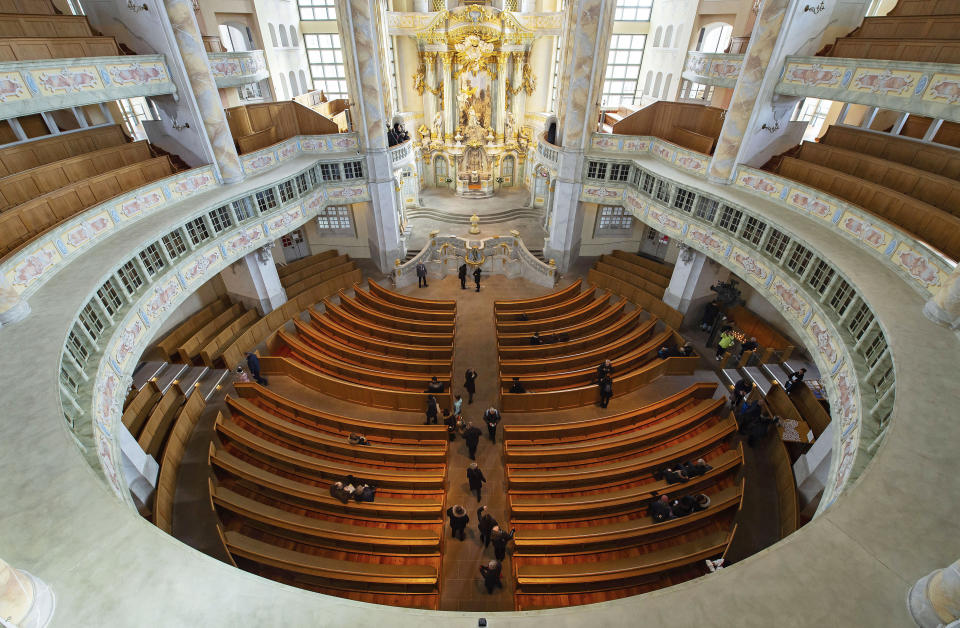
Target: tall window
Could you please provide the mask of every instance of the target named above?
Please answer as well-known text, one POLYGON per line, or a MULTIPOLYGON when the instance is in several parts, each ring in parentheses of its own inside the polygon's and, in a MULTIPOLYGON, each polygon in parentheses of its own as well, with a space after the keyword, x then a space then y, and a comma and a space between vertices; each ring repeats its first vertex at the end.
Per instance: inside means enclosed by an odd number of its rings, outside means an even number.
POLYGON ((618 0, 616 4, 615 15, 615 21, 649 21, 653 2, 650 0, 618 0))
POLYGON ((120 107, 123 118, 124 125, 129 133, 137 140, 147 139, 147 135, 142 126, 142 121, 153 119, 150 109, 144 97, 137 97, 133 98, 116 100, 120 107))
POLYGON ((335 4, 334 0, 298 0, 301 21, 328 20, 336 20, 336 15, 335 4))
POLYGON ((817 136, 834 101, 811 98, 804 99, 799 107, 796 120, 808 122, 806 130, 803 137, 804 141, 813 141, 817 136))
POLYGON ((639 75, 646 35, 613 35, 611 41, 603 88, 602 105, 613 106, 624 104, 634 104, 637 95, 639 75))
POLYGON ((400 112, 399 96, 400 84, 398 80, 396 57, 395 40, 394 36, 388 36, 389 48, 389 57, 391 77, 390 87, 391 97, 394 113, 400 112))
POLYGON ((327 234, 333 234, 354 235, 351 210, 349 206, 328 206, 320 211, 317 217, 318 230, 322 233, 327 234))
POLYGON ((328 99, 347 98, 347 85, 340 39, 339 34, 306 34, 304 37, 308 60, 315 90, 323 90, 328 99))
POLYGON ((710 53, 723 53, 729 45, 732 32, 732 26, 725 23, 714 23, 700 29, 696 50, 703 52, 710 53))
POLYGON ((595 232, 595 236, 616 235, 622 235, 631 233, 633 226, 633 216, 621 206, 601 206, 599 209, 595 232))
POLYGON ((553 63, 552 78, 551 99, 550 110, 555 112, 557 109, 557 96, 559 88, 559 72, 561 49, 561 38, 556 36, 556 46, 555 46, 553 63))

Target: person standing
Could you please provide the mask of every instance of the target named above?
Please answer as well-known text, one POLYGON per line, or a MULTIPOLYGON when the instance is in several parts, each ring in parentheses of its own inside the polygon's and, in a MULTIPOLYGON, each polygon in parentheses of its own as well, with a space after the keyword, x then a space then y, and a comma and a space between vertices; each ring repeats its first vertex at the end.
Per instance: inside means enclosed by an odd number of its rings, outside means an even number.
POLYGON ((448 434, 448 440, 452 442, 455 440, 456 428, 456 416, 451 414, 449 410, 445 409, 443 411, 443 422, 447 428, 448 434))
POLYGON ((461 541, 465 539, 465 529, 469 520, 468 514, 462 505, 455 505, 447 509, 446 513, 449 519, 452 535, 455 538, 459 537, 461 541))
POLYGON ((465 283, 466 283, 468 268, 467 270, 467 265, 464 261, 460 266, 458 270, 458 275, 461 285, 461 290, 465 289, 465 283))
POLYGON ((246 352, 246 360, 250 373, 258 384, 266 386, 268 384, 268 380, 260 375, 260 369, 261 367, 259 358, 256 353, 250 352, 246 352))
POLYGON ((465 376, 464 387, 469 396, 468 400, 468 404, 472 404, 474 395, 476 390, 476 381, 478 374, 476 370, 472 369, 467 369, 465 376))
POLYGON ((493 593, 494 589, 498 587, 502 588, 501 575, 502 567, 496 560, 492 560, 485 565, 481 565, 479 569, 482 577, 483 577, 485 586, 489 594, 493 593))
POLYGON ((427 402, 426 417, 427 419, 425 423, 427 425, 438 423, 439 407, 435 396, 431 394, 432 395, 428 395, 427 402))
POLYGON ((482 485, 487 481, 476 463, 475 462, 470 464, 466 472, 470 490, 476 494, 478 502, 481 500, 482 485))
MULTIPOLYGON (((788 377, 787 381, 784 387, 785 392, 790 393, 796 388, 796 386, 802 382, 806 372, 806 368, 802 368, 797 371, 792 372, 788 377)), ((254 376, 257 377, 256 372, 254 372, 254 376)))
POLYGON ((513 539, 515 534, 515 529, 508 533, 502 530, 499 526, 494 526, 491 532, 491 541, 493 545, 496 559, 501 562, 505 560, 506 554, 506 548, 509 541, 513 539))
POLYGON ((497 426, 501 419, 499 411, 494 407, 490 407, 484 414, 484 420, 487 425, 489 438, 490 438, 491 442, 496 442, 496 436, 497 426))
POLYGON ((733 391, 733 400, 732 407, 736 410, 744 398, 750 394, 754 387, 754 383, 743 378, 741 378, 735 385, 733 391))
POLYGON ((499 524, 489 513, 486 506, 482 506, 477 510, 478 528, 481 541, 486 548, 490 543, 492 530, 499 524))
POLYGON ((419 262, 416 266, 416 273, 418 280, 418 288, 426 287, 428 286, 427 279, 427 270, 425 265, 423 262, 419 262))
POLYGON ((598 383, 605 377, 612 375, 613 371, 612 360, 606 359, 597 367, 597 377, 598 383))
POLYGON ((463 437, 466 443, 468 449, 468 453, 471 460, 475 460, 477 447, 478 445, 481 432, 478 428, 471 423, 468 423, 466 428, 463 433, 463 437))
POLYGON ((480 292, 481 276, 481 269, 479 266, 474 269, 473 275, 476 287, 476 292, 480 292))
POLYGON ((462 409, 463 400, 460 394, 456 395, 452 410, 453 417, 459 417, 461 413, 462 409))
POLYGON ((759 348, 759 344, 756 337, 751 337, 747 342, 743 342, 740 348, 740 352, 739 359, 743 359, 744 354, 748 351, 755 351, 759 348))
POLYGON ((609 402, 613 394, 613 382, 612 378, 608 376, 604 376, 599 382, 600 404, 601 408, 607 408, 609 402))

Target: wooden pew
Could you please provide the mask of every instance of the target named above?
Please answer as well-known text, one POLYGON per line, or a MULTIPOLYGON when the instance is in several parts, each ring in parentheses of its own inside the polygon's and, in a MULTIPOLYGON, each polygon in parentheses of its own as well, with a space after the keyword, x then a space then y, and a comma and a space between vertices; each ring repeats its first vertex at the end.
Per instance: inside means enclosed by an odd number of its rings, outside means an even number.
POLYGON ((405 307, 417 309, 427 309, 435 311, 447 311, 456 312, 456 300, 439 300, 423 299, 401 294, 391 291, 372 280, 368 280, 368 286, 372 294, 388 302, 405 307))
POLYGON ((596 325, 600 329, 589 328, 592 333, 573 338, 566 342, 536 345, 529 345, 529 335, 525 335, 527 343, 519 345, 499 345, 498 349, 501 360, 543 359, 550 356, 571 354, 602 347, 629 332, 640 324, 640 316, 643 310, 635 310, 606 325, 596 325))
POLYGON ((196 425, 205 408, 205 402, 202 395, 194 391, 186 402, 177 416, 167 438, 159 464, 160 469, 157 481, 152 516, 153 523, 168 534, 172 534, 172 524, 175 493, 179 469, 189 440, 192 435, 196 425))
POLYGON ((325 310, 323 316, 311 308, 310 313, 311 317, 327 316, 335 322, 370 337, 395 342, 426 346, 453 347, 453 333, 432 333, 408 331, 379 325, 358 317, 341 306, 336 306, 328 299, 324 299, 323 302, 325 310))
MULTIPOLYGON (((622 298, 617 302, 609 306, 595 317, 568 327, 553 330, 551 334, 566 334, 568 338, 574 339, 600 331, 622 318, 627 300, 622 298)), ((501 347, 512 346, 529 346, 530 333, 497 333, 497 342, 501 347)))
POLYGON ((92 36, 90 37, 59 37, 55 39, 40 37, 6 38, 0 39, 0 62, 6 62, 48 59, 64 59, 106 56, 120 56, 121 52, 115 38, 102 36, 92 36))
POLYGON ((308 291, 317 286, 358 269, 354 261, 349 261, 309 276, 295 283, 289 285, 286 289, 288 298, 298 296, 308 291))
POLYGON ((178 348, 208 322, 227 309, 230 305, 229 297, 224 295, 203 308, 169 332, 164 338, 155 343, 155 347, 162 352, 166 361, 174 361, 178 355, 178 348))
POLYGON ((956 180, 960 180, 960 153, 954 149, 923 142, 909 138, 833 124, 820 139, 821 144, 839 147, 861 154, 869 155, 909 166, 956 180))
POLYGON ((184 396, 177 386, 171 386, 159 401, 150 415, 138 437, 138 443, 145 453, 156 458, 160 454, 164 442, 184 402, 184 396))
POLYGON ((497 333, 531 333, 535 331, 545 332, 570 327, 582 321, 589 320, 606 309, 612 295, 607 294, 602 297, 588 302, 577 309, 546 318, 541 318, 528 321, 511 321, 497 322, 497 333))
POLYGON ((576 297, 580 293, 582 281, 578 280, 562 290, 539 297, 528 299, 495 301, 494 306, 494 310, 497 315, 509 312, 522 312, 527 310, 541 308, 560 303, 576 297))
MULTIPOLYGON (((257 321, 258 317, 257 311, 251 309, 219 331, 209 342, 200 349, 199 355, 201 360, 206 367, 213 368, 223 362, 220 359, 224 349, 230 345, 240 335, 257 321)), ((227 369, 232 365, 227 364, 227 369)))
POLYGON ((0 38, 13 37, 44 37, 48 38, 69 37, 88 37, 94 35, 85 16, 59 15, 38 15, 2 13, 0 17, 0 38))
POLYGON ((647 271, 644 275, 666 287, 673 273, 674 265, 664 262, 653 260, 637 254, 621 250, 615 250, 608 256, 603 256, 604 258, 613 257, 628 262, 647 271))
POLYGON ((150 381, 138 392, 124 410, 121 418, 122 422, 132 436, 137 437, 143 429, 143 427, 156 405, 161 399, 162 395, 154 382, 150 381))
POLYGON ((442 522, 444 499, 442 493, 419 495, 414 498, 396 498, 377 496, 376 502, 357 502, 352 500, 344 504, 330 495, 328 487, 305 483, 274 473, 236 457, 211 443, 207 460, 221 483, 241 482, 243 486, 250 487, 270 497, 289 500, 311 510, 337 516, 347 516, 356 520, 385 521, 394 523, 415 522, 442 522))
POLYGON ((455 324, 452 320, 440 321, 414 319, 382 313, 362 303, 347 296, 344 290, 338 292, 340 308, 358 319, 364 320, 379 326, 392 329, 421 333, 450 335, 452 342, 452 336, 455 330, 455 324))
POLYGON ((277 267, 278 276, 283 279, 316 263, 333 258, 338 256, 338 252, 331 249, 320 253, 302 258, 282 265, 278 264, 277 267))
POLYGON ((960 0, 899 0, 895 6, 887 14, 887 16, 939 15, 955 15, 960 14, 960 0))
POLYGON ((652 471, 679 460, 695 459, 703 452, 714 448, 737 430, 736 422, 731 415, 707 429, 658 449, 629 459, 583 468, 539 469, 516 469, 507 464, 507 476, 511 493, 524 491, 540 493, 577 487, 594 487, 621 482, 652 471))
POLYGON ((524 311, 507 311, 496 313, 497 324, 521 321, 524 315, 529 320, 549 319, 578 309, 592 302, 596 297, 596 288, 592 287, 567 300, 557 303, 524 311))
POLYGON ((960 31, 960 15, 919 15, 915 16, 888 16, 866 17, 852 36, 858 38, 898 39, 903 40, 928 40, 933 39, 956 40, 960 31))
POLYGON ((311 264, 293 272, 288 272, 281 277, 281 283, 286 289, 304 280, 329 270, 348 263, 350 259, 348 254, 332 256, 326 256, 322 259, 316 260, 311 264))
POLYGON ((244 311, 243 304, 235 303, 216 315, 182 342, 177 348, 177 354, 183 363, 190 363, 210 341, 223 329, 233 321, 241 317, 244 311))
POLYGON ((385 314, 390 316, 403 318, 411 320, 454 323, 456 316, 455 311, 414 308, 398 305, 385 300, 375 294, 361 289, 358 282, 353 285, 356 300, 365 307, 385 314))
POLYGON ((617 277, 641 288, 658 298, 662 298, 667 286, 663 285, 665 283, 669 284, 669 279, 626 260, 615 256, 603 255, 595 263, 593 267, 609 275, 617 277))
POLYGON ((662 319, 669 326, 676 329, 680 327, 683 319, 683 314, 671 307, 655 296, 633 284, 593 269, 588 270, 588 281, 592 284, 626 298, 638 306, 662 319))
POLYGON ((39 166, 102 149, 121 145, 129 141, 121 125, 110 125, 71 132, 51 137, 45 137, 6 147, 0 149, 0 176, 4 177, 39 166))
POLYGON ((51 0, 2 0, 0 3, 0 13, 17 13, 22 14, 53 15, 57 14, 56 9, 51 0))
POLYGON ((831 421, 831 417, 820 402, 814 395, 812 390, 804 384, 797 386, 792 392, 787 395, 801 417, 811 429, 816 439, 819 438, 831 421))
POLYGON ((410 425, 366 420, 340 416, 307 406, 281 396, 269 389, 253 383, 234 383, 234 390, 240 398, 247 399, 268 410, 275 415, 346 438, 351 432, 361 433, 372 442, 395 443, 434 443, 438 441, 446 443, 448 439, 446 427, 441 425, 410 425))
POLYGON ((909 40, 874 38, 845 37, 837 40, 830 50, 829 56, 844 58, 892 60, 949 64, 957 64, 960 60, 960 44, 955 40, 909 40))
POLYGON ((798 492, 791 459, 783 440, 775 435, 765 439, 762 446, 764 459, 772 466, 778 501, 779 538, 783 538, 796 531, 800 526, 800 513, 798 492))
POLYGON ((424 346, 400 342, 390 342, 379 338, 375 338, 341 324, 319 313, 312 309, 308 309, 312 326, 322 333, 338 339, 342 343, 351 347, 391 356, 423 360, 443 360, 448 361, 452 359, 453 346, 424 346))

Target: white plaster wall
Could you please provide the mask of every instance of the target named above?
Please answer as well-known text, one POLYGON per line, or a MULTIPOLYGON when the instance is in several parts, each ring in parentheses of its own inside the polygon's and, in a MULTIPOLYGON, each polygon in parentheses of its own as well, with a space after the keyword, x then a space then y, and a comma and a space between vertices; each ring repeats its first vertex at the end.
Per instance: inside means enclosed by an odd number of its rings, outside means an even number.
POLYGON ((309 253, 313 255, 332 249, 337 251, 341 254, 348 254, 351 258, 366 259, 371 257, 368 241, 368 229, 367 218, 370 212, 363 206, 368 203, 358 203, 352 205, 356 237, 321 235, 314 220, 307 222, 303 227, 304 237, 309 247, 309 253))
POLYGON ((634 219, 632 235, 627 236, 599 237, 594 236, 599 205, 592 203, 583 203, 583 222, 580 241, 580 256, 597 257, 601 255, 611 253, 615 250, 635 251, 645 228, 644 223, 634 219))
POLYGON ((652 90, 657 72, 663 74, 662 89, 668 75, 673 74, 667 98, 671 100, 675 99, 679 86, 682 72, 697 13, 698 0, 659 0, 653 5, 640 76, 638 90, 642 93, 647 74, 652 70, 654 79, 651 83, 651 94, 643 100, 643 104, 649 104, 655 97, 660 100, 660 93, 653 95, 652 90), (665 37, 661 36, 660 46, 654 47, 655 33, 659 26, 664 34, 670 25, 674 27, 669 47, 663 47, 665 37))
POLYGON ((526 111, 548 111, 550 106, 551 81, 553 74, 553 62, 557 37, 542 37, 534 41, 531 48, 530 61, 532 73, 536 80, 536 84, 533 94, 526 96, 526 111))
POLYGON ((308 90, 313 87, 306 56, 297 3, 284 0, 254 0, 253 4, 267 63, 270 73, 271 87, 276 100, 290 99, 294 96, 289 84, 289 72, 293 71, 297 78, 297 94, 304 93, 299 80, 299 71, 303 71, 306 77, 308 90), (287 32, 288 47, 283 47, 279 32, 281 25, 287 32), (276 33, 277 47, 273 47, 269 32, 269 24, 273 24, 276 33), (297 36, 296 45, 289 41, 289 29, 291 25, 295 28, 297 36), (286 79, 287 89, 282 91, 279 77, 281 72, 286 79))
MULTIPOLYGON (((413 86, 412 76, 416 71, 419 63, 417 45, 413 37, 403 36, 394 37, 399 91, 400 105, 402 112, 416 112, 422 114, 424 110, 423 103, 423 96, 417 93, 413 86)), ((413 137, 416 129, 408 127, 408 131, 413 137)))

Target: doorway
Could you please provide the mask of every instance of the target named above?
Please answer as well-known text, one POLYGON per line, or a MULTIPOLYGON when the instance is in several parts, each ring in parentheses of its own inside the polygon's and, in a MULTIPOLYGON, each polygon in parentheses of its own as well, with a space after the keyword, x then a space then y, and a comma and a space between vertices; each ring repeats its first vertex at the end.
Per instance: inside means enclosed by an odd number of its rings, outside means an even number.
POLYGON ((309 248, 303 236, 302 230, 296 230, 281 237, 281 245, 285 261, 288 263, 298 260, 309 255, 309 248))

